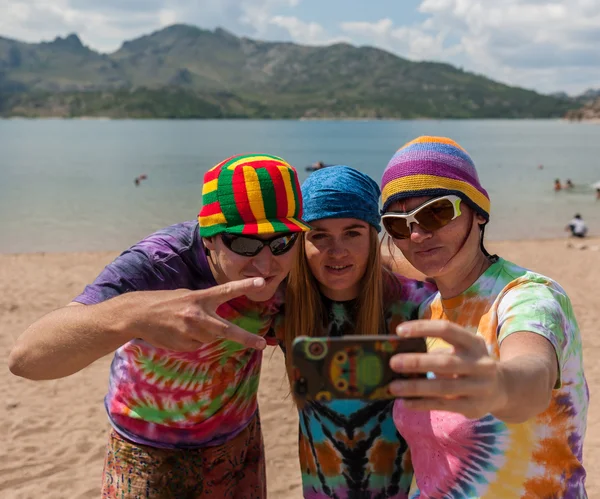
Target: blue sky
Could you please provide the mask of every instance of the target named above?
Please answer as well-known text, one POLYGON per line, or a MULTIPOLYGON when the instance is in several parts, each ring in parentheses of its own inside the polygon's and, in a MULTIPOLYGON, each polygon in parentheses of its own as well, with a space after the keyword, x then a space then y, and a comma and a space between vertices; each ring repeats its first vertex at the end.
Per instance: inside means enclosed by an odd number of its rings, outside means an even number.
POLYGON ((447 62, 503 82, 534 89, 547 93, 559 91, 577 94, 589 88, 600 88, 600 0, 389 0, 346 1, 338 0, 0 0, 0 35, 31 42, 49 40, 75 32, 90 47, 103 52, 115 51, 124 42, 174 23, 189 23, 205 28, 222 27, 238 35, 268 40, 282 40, 311 45, 324 45, 340 41, 379 47, 412 60, 433 60, 447 62))
POLYGON ((426 17, 417 10, 421 2, 417 0, 398 0, 360 1, 352 2, 341 0, 303 0, 294 8, 289 9, 289 14, 294 15, 305 21, 316 20, 324 26, 336 26, 342 17, 347 20, 375 22, 383 18, 390 17, 396 21, 408 24, 412 24, 426 17), (341 17, 341 13, 346 14, 341 17))

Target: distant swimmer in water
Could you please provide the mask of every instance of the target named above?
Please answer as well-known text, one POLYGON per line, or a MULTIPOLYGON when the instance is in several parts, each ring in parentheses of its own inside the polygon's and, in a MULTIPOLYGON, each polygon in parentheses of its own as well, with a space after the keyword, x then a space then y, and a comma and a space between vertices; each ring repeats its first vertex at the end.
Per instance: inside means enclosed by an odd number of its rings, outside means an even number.
POLYGON ((562 188, 561 184, 559 179, 555 179, 554 186, 554 190, 557 192, 561 190, 562 188))
POLYGON ((320 161, 313 163, 313 164, 306 167, 306 171, 312 172, 317 171, 326 167, 328 165, 326 165, 321 161, 320 161))
POLYGON ((575 186, 574 185, 570 179, 567 179, 566 182, 566 187, 567 189, 571 189, 575 186))
POLYGON ((147 179, 147 175, 146 174, 142 174, 140 175, 134 179, 134 183, 136 187, 140 185, 141 181, 147 179))
POLYGON ((538 170, 539 168, 540 170, 544 168, 543 164, 539 164, 538 166, 538 170))

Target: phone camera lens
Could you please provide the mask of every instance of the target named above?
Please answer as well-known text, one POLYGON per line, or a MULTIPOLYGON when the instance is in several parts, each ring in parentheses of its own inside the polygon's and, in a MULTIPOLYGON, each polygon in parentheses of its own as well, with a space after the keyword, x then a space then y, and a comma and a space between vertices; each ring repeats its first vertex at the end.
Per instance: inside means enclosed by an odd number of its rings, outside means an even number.
POLYGON ((305 395, 307 392, 307 381, 305 378, 301 377, 296 382, 296 386, 295 384, 296 389, 296 393, 300 395, 305 395))

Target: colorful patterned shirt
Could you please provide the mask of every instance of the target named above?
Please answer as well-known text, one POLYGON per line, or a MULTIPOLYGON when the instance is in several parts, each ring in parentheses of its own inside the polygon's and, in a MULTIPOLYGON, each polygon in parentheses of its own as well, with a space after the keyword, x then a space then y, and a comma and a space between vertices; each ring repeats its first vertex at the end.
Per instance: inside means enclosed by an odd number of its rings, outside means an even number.
MULTIPOLYGON (((585 498, 585 472, 582 462, 582 449, 586 426, 589 394, 583 370, 581 337, 570 301, 563 289, 552 280, 499 258, 466 292, 452 299, 442 299, 438 293, 426 302, 420 311, 423 318, 449 320, 462 326, 484 338, 491 356, 498 359, 501 342, 512 333, 524 331, 538 334, 549 340, 557 352, 560 377, 547 410, 523 424, 507 424, 490 414, 478 420, 470 420, 460 414, 442 411, 421 412, 408 410, 399 399, 395 404, 394 417, 397 427, 409 443, 416 482, 411 490, 411 498, 483 498, 488 499, 511 498, 585 498)), ((439 340, 432 340, 429 346, 430 350, 450 347, 439 340)))
MULTIPOLYGON (((299 411, 300 429, 300 460, 304 497, 310 499, 333 498, 341 499, 378 498, 406 498, 412 477, 412 469, 407 458, 407 444, 395 428, 392 417, 393 401, 368 402, 349 400, 333 400, 329 402, 309 402, 299 411)), ((393 289, 387 289, 386 296, 390 304, 385 308, 389 334, 394 334, 396 326, 403 321, 416 318, 418 306, 436 290, 433 285, 399 277, 393 289)), ((325 299, 329 315, 328 336, 354 334, 354 320, 355 302, 335 302, 325 299)))
MULTIPOLYGON (((247 426, 257 409, 257 397, 262 351, 245 348, 234 342, 222 340, 207 344, 193 352, 175 352, 155 347, 139 338, 125 344, 116 351, 111 367, 108 393, 105 398, 105 404, 111 424, 120 435, 137 443, 164 448, 192 448, 223 443, 233 438, 247 426)), ((137 291, 185 289, 206 289, 216 285, 206 258, 196 222, 187 222, 160 230, 132 247, 107 266, 97 278, 75 301, 85 304, 95 304, 126 292, 137 291)), ((220 306, 216 313, 252 333, 265 335, 284 298, 279 292, 272 300, 262 303, 252 302, 244 297, 232 300, 220 306)))

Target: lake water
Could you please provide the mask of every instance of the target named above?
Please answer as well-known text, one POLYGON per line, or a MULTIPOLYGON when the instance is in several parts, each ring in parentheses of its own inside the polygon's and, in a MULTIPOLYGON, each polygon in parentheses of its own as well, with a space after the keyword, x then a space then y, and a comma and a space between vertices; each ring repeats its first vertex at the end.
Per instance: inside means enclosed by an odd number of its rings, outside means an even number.
POLYGON ((589 185, 600 180, 600 126, 552 121, 252 121, 112 121, 90 120, 0 120, 0 252, 122 250, 156 229, 176 222, 195 218, 201 206, 201 186, 204 172, 222 159, 237 153, 259 151, 281 156, 298 168, 301 182, 306 178, 305 166, 319 160, 353 166, 369 174, 379 183, 385 165, 396 150, 407 141, 424 134, 451 136, 470 152, 492 200, 491 222, 486 233, 492 239, 509 239, 565 237, 564 226, 576 212, 580 212, 588 223, 592 234, 600 235, 600 203, 589 185), (571 179, 576 185, 572 192, 553 192, 554 178, 571 179), (136 188, 132 180, 143 172, 149 178, 136 188))

